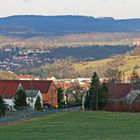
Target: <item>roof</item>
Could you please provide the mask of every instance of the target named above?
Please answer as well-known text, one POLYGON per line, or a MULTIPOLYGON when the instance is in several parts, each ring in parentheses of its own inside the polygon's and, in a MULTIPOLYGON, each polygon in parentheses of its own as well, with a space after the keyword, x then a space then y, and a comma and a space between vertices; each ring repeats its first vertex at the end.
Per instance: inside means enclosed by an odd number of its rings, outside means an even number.
POLYGON ((20 84, 21 83, 13 83, 12 81, 6 82, 4 82, 0 81, 0 96, 1 96, 6 99, 10 99, 14 97, 18 88, 20 84))
POLYGON ((0 80, 0 88, 2 83, 3 84, 6 85, 4 86, 9 85, 6 87, 10 87, 8 89, 13 91, 12 87, 13 88, 14 85, 18 85, 21 84, 23 86, 24 90, 40 90, 41 93, 46 93, 48 92, 50 88, 52 83, 54 82, 50 80, 0 80), (13 86, 12 85, 13 83, 13 86))
POLYGON ((36 97, 37 95, 40 91, 38 90, 25 90, 26 96, 27 97, 36 97))
POLYGON ((21 83, 24 89, 27 90, 40 90, 41 93, 47 93, 48 92, 50 88, 52 83, 53 83, 53 81, 47 80, 22 80, 18 81, 15 81, 21 83))
POLYGON ((125 97, 134 87, 135 86, 129 83, 113 83, 115 84, 111 83, 113 84, 109 84, 109 93, 110 97, 117 99, 120 99, 125 97))

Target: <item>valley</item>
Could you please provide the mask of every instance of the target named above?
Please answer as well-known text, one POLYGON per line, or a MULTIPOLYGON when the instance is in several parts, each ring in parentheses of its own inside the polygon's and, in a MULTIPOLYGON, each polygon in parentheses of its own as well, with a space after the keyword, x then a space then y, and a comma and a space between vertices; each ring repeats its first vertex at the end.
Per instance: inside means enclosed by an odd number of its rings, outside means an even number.
POLYGON ((139 70, 139 57, 138 59, 140 53, 139 49, 135 49, 139 46, 140 35, 139 28, 139 24, 140 20, 138 19, 117 20, 112 18, 99 18, 80 16, 13 16, 5 18, 0 18, 0 70, 13 72, 19 75, 22 74, 27 74, 39 76, 42 78, 46 78, 49 74, 53 75, 57 78, 90 77, 94 71, 98 71, 102 78, 105 71, 108 67, 114 68, 118 68, 128 73, 135 67, 139 70), (65 65, 69 64, 69 67, 65 65), (127 28, 125 27, 127 24, 127 28))

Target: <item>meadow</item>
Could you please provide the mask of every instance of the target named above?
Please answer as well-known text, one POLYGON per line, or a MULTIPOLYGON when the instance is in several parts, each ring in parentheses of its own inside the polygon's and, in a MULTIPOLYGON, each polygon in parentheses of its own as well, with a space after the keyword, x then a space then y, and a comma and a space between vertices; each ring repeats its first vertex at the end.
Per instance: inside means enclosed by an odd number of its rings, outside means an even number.
MULTIPOLYGON (((116 65, 117 66, 112 66, 112 68, 118 68, 119 70, 123 70, 125 72, 126 76, 130 75, 132 72, 134 67, 135 69, 138 73, 140 76, 140 56, 138 55, 139 56, 124 55, 123 57, 119 58, 119 56, 117 57, 121 60, 118 60, 124 63, 125 64, 121 65, 118 63, 118 66, 116 62, 115 61, 116 65)), ((86 62, 83 62, 75 64, 74 65, 75 70, 80 72, 82 71, 86 71, 87 67, 88 68, 92 69, 91 68, 94 70, 98 70, 98 68, 101 68, 103 70, 109 66, 107 63, 111 63, 109 62, 116 60, 117 62, 116 57, 114 59, 113 57, 109 59, 98 60, 86 62)))
POLYGON ((0 128, 0 139, 3 140, 86 140, 139 140, 140 138, 140 114, 138 113, 131 113, 99 112, 94 112, 88 111, 90 112, 79 111, 81 112, 68 112, 53 114, 44 117, 38 118, 34 118, 30 120, 22 121, 11 124, 5 125, 1 125, 0 128))

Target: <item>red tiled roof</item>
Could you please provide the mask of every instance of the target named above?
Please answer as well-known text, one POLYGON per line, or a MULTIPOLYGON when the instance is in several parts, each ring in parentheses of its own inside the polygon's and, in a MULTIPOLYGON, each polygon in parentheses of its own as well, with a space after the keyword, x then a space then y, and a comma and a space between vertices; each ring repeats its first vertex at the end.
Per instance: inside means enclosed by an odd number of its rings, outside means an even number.
POLYGON ((15 95, 20 83, 13 83, 12 81, 6 82, 0 81, 0 96, 4 96, 2 97, 8 99, 15 97, 13 96, 15 95))
POLYGON ((40 90, 42 94, 43 93, 47 93, 48 92, 51 85, 53 81, 45 80, 28 80, 30 81, 25 80, 21 80, 20 82, 25 90, 30 90, 32 89, 36 90, 40 90))
POLYGON ((109 84, 109 94, 112 98, 119 99, 120 99, 126 96, 132 89, 133 87, 134 89, 134 85, 127 83, 129 84, 123 83, 115 83, 113 84, 109 84))
POLYGON ((3 85, 7 86, 7 91, 8 89, 7 93, 8 91, 10 95, 11 91, 14 95, 13 91, 14 93, 15 89, 12 88, 15 88, 15 85, 19 85, 21 82, 21 84, 25 90, 32 90, 30 89, 36 90, 40 90, 42 94, 43 93, 47 93, 51 85, 51 83, 54 81, 48 80, 1 80, 0 82, 0 86, 2 89, 3 85))

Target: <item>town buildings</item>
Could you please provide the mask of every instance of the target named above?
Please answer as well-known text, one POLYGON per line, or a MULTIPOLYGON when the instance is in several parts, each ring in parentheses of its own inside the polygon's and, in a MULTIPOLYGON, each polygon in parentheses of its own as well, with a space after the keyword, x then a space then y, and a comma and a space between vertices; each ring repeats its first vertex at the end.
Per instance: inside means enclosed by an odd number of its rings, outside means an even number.
MULTIPOLYGON (((9 106, 13 107, 13 99, 18 89, 21 87, 26 91, 27 100, 30 104, 29 99, 32 98, 33 98, 33 103, 35 103, 35 101, 38 95, 39 95, 42 101, 41 101, 43 105, 46 105, 55 107, 59 106, 57 104, 57 90, 53 81, 45 80, 1 80, 0 83, 0 97, 1 95, 9 106), (40 94, 41 92, 41 96, 40 94)), ((34 108, 34 106, 32 103, 32 108, 34 108)))

